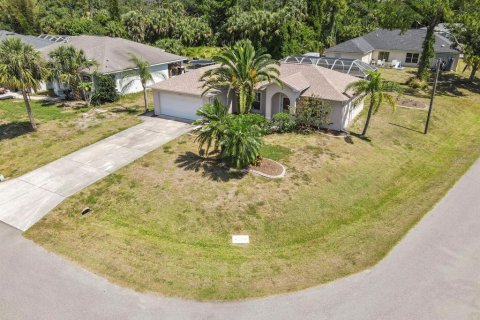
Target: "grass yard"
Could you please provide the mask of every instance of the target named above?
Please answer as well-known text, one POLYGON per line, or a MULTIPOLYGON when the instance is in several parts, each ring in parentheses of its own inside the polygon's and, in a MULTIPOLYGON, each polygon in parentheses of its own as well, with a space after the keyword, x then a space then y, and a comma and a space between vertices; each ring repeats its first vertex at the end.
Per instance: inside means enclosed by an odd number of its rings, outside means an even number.
POLYGON ((136 116, 143 111, 143 96, 137 94, 124 97, 119 102, 99 107, 103 112, 97 112, 91 108, 65 108, 55 104, 47 104, 37 101, 32 101, 33 114, 38 126, 38 132, 31 132, 26 111, 23 100, 8 100, 0 101, 0 173, 9 178, 21 175, 70 153, 140 122, 136 116))
MULTIPOLYGON (((480 155, 480 92, 459 78, 455 87, 442 83, 435 107, 429 136, 422 135, 426 111, 400 108, 394 114, 386 107, 373 117, 369 133, 371 142, 353 136, 343 139, 317 134, 304 135, 288 134, 267 136, 263 153, 288 166, 287 177, 281 180, 272 180, 252 175, 241 176, 223 171, 213 162, 199 159, 193 135, 186 135, 153 152, 95 184, 66 201, 24 234, 39 244, 118 284, 139 290, 203 300, 229 300, 261 296, 302 289, 330 281, 370 267, 384 257, 415 223, 425 215, 480 155), (231 234, 250 234, 251 244, 244 246, 230 245, 231 234), (94 210, 84 217, 79 213, 87 205, 94 210)), ((386 76, 392 78, 404 77, 402 71, 386 70, 386 76)), ((363 115, 351 129, 357 133, 361 130, 364 120, 363 115)), ((427 94, 419 94, 417 99, 426 99, 427 94)))

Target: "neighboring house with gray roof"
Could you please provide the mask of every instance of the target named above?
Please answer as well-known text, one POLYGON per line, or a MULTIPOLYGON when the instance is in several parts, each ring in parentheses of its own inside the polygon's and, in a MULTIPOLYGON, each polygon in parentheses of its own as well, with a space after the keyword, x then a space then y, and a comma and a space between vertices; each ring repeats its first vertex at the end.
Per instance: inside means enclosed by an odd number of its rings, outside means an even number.
POLYGON ((0 30, 0 42, 10 37, 13 37, 21 39, 24 42, 31 45, 35 48, 38 49, 46 47, 55 43, 51 41, 46 39, 41 39, 37 37, 28 35, 24 35, 18 34, 14 32, 4 30, 0 30))
MULTIPOLYGON (((336 57, 358 59, 368 63, 376 63, 379 61, 382 63, 390 63, 395 60, 406 66, 417 66, 421 55, 423 42, 426 36, 426 29, 411 29, 404 32, 398 29, 392 30, 382 29, 378 29, 363 36, 348 40, 326 50, 325 52, 327 57, 336 57)), ((450 70, 456 70, 460 54, 459 50, 452 47, 452 42, 439 34, 435 34, 435 43, 434 47, 436 58, 441 58, 450 63, 450 70)))
MULTIPOLYGON (((95 36, 83 35, 66 37, 64 41, 57 42, 47 47, 39 49, 48 60, 48 54, 60 46, 70 45, 85 52, 86 57, 91 60, 94 60, 99 64, 95 70, 103 74, 108 74, 115 78, 117 91, 124 93, 131 93, 143 91, 139 76, 134 75, 134 65, 131 61, 131 54, 149 62, 153 80, 148 84, 151 85, 169 78, 177 73, 185 58, 177 55, 166 52, 162 49, 120 38, 101 36, 95 36), (128 87, 125 85, 132 82, 128 87)), ((56 83, 50 84, 50 86, 58 95, 62 95, 63 88, 56 83)))
MULTIPOLYGON (((281 63, 279 67, 280 74, 279 78, 283 85, 282 87, 272 83, 261 83, 256 87, 255 101, 252 107, 252 112, 261 114, 270 119, 278 112, 295 112, 299 99, 306 97, 314 97, 329 103, 331 107, 330 119, 332 123, 329 128, 335 130, 342 130, 349 126, 363 108, 363 103, 356 105, 354 102, 356 98, 352 92, 345 93, 346 86, 359 80, 358 78, 332 70, 311 64, 301 64, 281 63)), ((164 115, 191 120, 195 120, 201 117, 196 115, 196 111, 203 105, 217 98, 230 107, 230 112, 238 112, 234 99, 227 99, 227 91, 211 91, 203 95, 201 78, 206 71, 218 67, 218 65, 211 66, 191 71, 163 82, 151 86, 153 91, 155 110, 155 115, 164 115)))

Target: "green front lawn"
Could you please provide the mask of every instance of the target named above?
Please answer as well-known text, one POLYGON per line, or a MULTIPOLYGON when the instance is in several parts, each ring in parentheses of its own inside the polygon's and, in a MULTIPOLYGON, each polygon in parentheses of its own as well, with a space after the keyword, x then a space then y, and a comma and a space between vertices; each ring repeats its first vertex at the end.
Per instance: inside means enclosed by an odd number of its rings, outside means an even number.
MULTIPOLYGON (((442 84, 432 118, 431 135, 422 135, 426 111, 400 108, 394 114, 386 107, 374 117, 369 131, 371 142, 353 136, 343 139, 317 134, 304 135, 288 134, 267 136, 263 153, 285 164, 288 168, 287 177, 281 180, 271 180, 250 174, 245 176, 226 172, 214 163, 199 158, 193 136, 186 135, 153 152, 68 199, 26 233, 26 237, 51 250, 116 283, 142 291, 153 291, 161 294, 206 300, 227 300, 261 296, 302 289, 330 281, 368 268, 384 257, 415 223, 425 215, 480 155, 480 93, 463 82, 454 89, 442 84), (231 234, 250 234, 251 244, 244 246, 230 245, 231 234), (84 217, 79 213, 87 205, 94 210, 84 217)), ((351 130, 360 132, 365 118, 361 117, 351 130)))
POLYGON ((0 101, 0 174, 10 178, 21 175, 79 149, 136 124, 141 121, 136 116, 143 111, 143 97, 137 94, 123 98, 120 102, 99 107, 103 112, 96 112, 91 108, 64 108, 57 104, 47 104, 37 101, 31 101, 34 117, 38 125, 38 132, 31 132, 26 111, 23 100, 8 100, 0 101))

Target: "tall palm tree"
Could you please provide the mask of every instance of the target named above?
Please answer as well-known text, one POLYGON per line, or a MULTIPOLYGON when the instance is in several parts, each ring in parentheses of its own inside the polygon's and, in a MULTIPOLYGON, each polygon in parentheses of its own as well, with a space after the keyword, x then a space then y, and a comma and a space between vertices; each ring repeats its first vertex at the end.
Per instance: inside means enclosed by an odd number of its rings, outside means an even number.
POLYGON ((391 82, 385 82, 379 72, 373 71, 369 71, 369 80, 365 80, 363 79, 352 83, 344 90, 347 91, 353 90, 356 95, 361 97, 357 101, 357 103, 362 102, 365 98, 369 97, 369 107, 366 122, 362 133, 362 137, 366 135, 372 115, 377 112, 380 107, 386 102, 394 109, 396 108, 396 100, 389 92, 399 92, 400 88, 398 84, 391 82))
POLYGON ((220 54, 212 58, 220 67, 206 71, 201 79, 203 83, 204 94, 213 89, 227 89, 229 97, 232 90, 238 102, 240 113, 249 113, 254 100, 255 88, 260 82, 276 83, 282 87, 279 77, 278 62, 272 59, 270 55, 266 54, 262 51, 256 51, 250 41, 246 40, 238 41, 232 48, 226 49, 220 54))
POLYGON ((1 84, 13 89, 19 89, 22 93, 32 130, 36 131, 37 127, 33 117, 28 94, 29 90, 39 88, 41 82, 45 76, 46 71, 44 66, 44 62, 39 52, 30 45, 23 42, 19 38, 10 37, 0 43, 0 84, 1 84))
POLYGON ((129 79, 129 82, 122 86, 122 91, 125 92, 137 81, 136 76, 140 77, 140 81, 143 89, 144 99, 145 112, 149 112, 148 105, 147 92, 147 88, 148 82, 153 81, 153 78, 150 69, 150 64, 149 62, 138 57, 130 53, 131 58, 130 60, 134 65, 133 70, 129 72, 124 73, 122 76, 123 79, 129 79), (133 79, 130 79, 133 76, 133 79))
POLYGON ((68 46, 61 46, 49 53, 50 59, 47 65, 50 73, 49 75, 49 79, 57 82, 65 87, 69 87, 72 91, 72 95, 75 100, 79 100, 81 97, 80 90, 81 90, 80 86, 83 81, 82 77, 87 74, 91 74, 94 67, 97 66, 97 62, 93 60, 89 60, 86 56, 83 50, 74 48, 74 47, 70 45, 68 46))

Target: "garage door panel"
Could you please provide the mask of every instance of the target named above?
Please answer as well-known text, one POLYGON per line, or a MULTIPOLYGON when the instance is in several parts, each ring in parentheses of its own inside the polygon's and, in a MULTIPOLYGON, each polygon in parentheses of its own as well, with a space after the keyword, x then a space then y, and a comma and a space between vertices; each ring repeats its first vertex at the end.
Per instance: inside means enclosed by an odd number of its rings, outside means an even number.
POLYGON ((193 120, 199 119, 200 117, 196 115, 196 111, 204 104, 202 97, 189 96, 171 93, 160 92, 159 94, 160 114, 175 117, 193 120))

